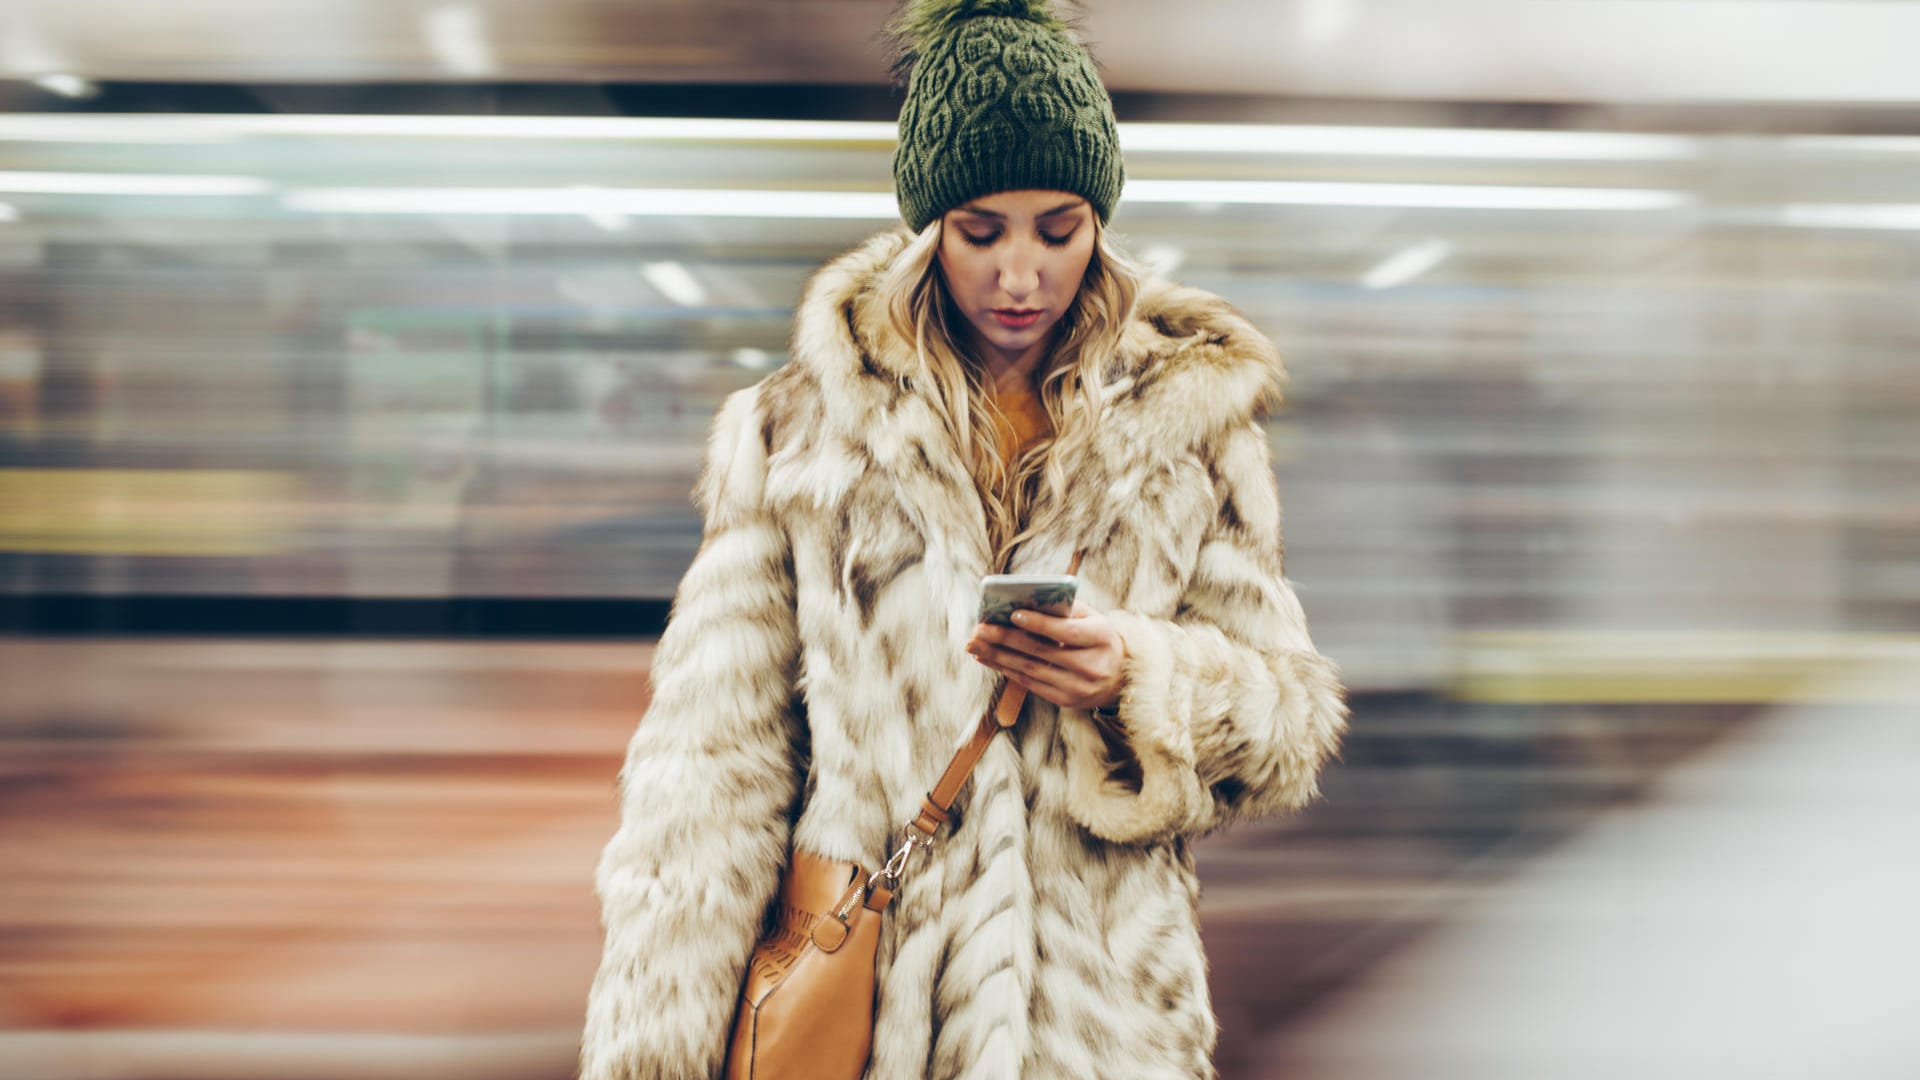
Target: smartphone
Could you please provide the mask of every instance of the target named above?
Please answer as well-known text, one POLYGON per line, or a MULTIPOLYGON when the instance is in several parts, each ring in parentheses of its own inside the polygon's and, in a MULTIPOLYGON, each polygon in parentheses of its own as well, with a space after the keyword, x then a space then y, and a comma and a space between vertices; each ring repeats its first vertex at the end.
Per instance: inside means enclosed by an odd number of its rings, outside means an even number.
POLYGON ((979 621, 1012 627, 1010 616, 1014 610, 1024 608, 1062 617, 1068 616, 1072 611, 1077 591, 1077 577, 1070 575, 1044 574, 987 575, 982 579, 979 621))

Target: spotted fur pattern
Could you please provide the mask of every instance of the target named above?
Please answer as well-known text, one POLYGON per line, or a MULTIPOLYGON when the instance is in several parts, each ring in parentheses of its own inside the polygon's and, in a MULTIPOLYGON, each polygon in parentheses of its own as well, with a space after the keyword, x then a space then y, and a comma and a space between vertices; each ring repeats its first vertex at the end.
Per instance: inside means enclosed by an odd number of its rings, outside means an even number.
MULTIPOLYGON (((1118 732, 1032 696, 1020 726, 985 753, 940 845, 918 863, 890 909, 878 960, 881 987, 870 1079, 1210 1077, 1217 1026, 1208 1000, 1190 838, 1233 821, 1302 806, 1345 729, 1346 707, 1335 666, 1316 652, 1282 566, 1279 497, 1259 419, 1279 395, 1283 370, 1271 344, 1221 300, 1197 290, 1153 283, 1102 385, 1101 438, 1065 465, 1070 494, 1035 507, 1041 534, 1015 553, 1013 571, 1059 572, 1083 544, 1082 597, 1113 619, 1130 653, 1118 732)), ((789 844, 874 867, 992 696, 993 677, 964 652, 988 559, 986 523, 970 479, 936 420, 918 358, 887 326, 873 289, 906 237, 890 231, 830 263, 810 283, 797 316, 792 363, 729 399, 716 420, 697 495, 707 528, 654 659, 655 693, 621 770, 622 820, 597 869, 606 950, 589 998, 580 1064, 584 1080, 712 1077, 720 1068, 738 987, 789 844)))

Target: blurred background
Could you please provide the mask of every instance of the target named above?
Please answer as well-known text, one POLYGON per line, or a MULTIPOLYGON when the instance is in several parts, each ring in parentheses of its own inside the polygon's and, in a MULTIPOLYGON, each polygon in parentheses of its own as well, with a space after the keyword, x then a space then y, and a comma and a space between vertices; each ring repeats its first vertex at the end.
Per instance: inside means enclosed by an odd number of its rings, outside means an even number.
MULTIPOLYGON (((649 652, 700 530, 688 493, 716 403, 786 361, 790 310, 812 268, 896 220, 889 165, 898 100, 876 37, 888 0, 379 0, 4 0, 0 36, 0 1078, 567 1077, 599 944, 591 867, 615 824, 614 771, 646 701, 649 652)), ((1288 573, 1353 691, 1353 733, 1311 811, 1203 843, 1204 914, 1226 1078, 1912 1077, 1920 1074, 1915 920, 1920 888, 1920 136, 1920 4, 1874 0, 1102 0, 1083 21, 1114 95, 1130 180, 1113 225, 1141 260, 1238 304, 1290 357, 1291 403, 1269 426, 1287 509, 1288 573)))

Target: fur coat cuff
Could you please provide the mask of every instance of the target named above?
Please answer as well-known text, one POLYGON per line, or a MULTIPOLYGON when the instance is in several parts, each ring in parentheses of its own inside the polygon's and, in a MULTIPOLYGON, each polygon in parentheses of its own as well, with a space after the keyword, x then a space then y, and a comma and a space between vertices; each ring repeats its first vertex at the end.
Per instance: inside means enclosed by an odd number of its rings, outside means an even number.
POLYGON ((1153 620, 1115 609, 1105 613, 1125 642, 1127 655, 1117 731, 1105 727, 1082 711, 1082 723, 1065 720, 1071 811, 1092 834, 1113 842, 1135 842, 1177 832, 1194 817, 1201 798, 1190 729, 1170 706, 1176 683, 1171 646, 1153 620))
POLYGON ((1295 808, 1316 797, 1319 766, 1335 750, 1345 717, 1344 693, 1334 664, 1312 650, 1259 649, 1228 639, 1214 627, 1178 623, 1114 609, 1105 614, 1124 640, 1128 655, 1116 730, 1107 729, 1083 710, 1062 725, 1068 752, 1069 811, 1094 835, 1114 843, 1145 843, 1210 831, 1233 819, 1295 808))

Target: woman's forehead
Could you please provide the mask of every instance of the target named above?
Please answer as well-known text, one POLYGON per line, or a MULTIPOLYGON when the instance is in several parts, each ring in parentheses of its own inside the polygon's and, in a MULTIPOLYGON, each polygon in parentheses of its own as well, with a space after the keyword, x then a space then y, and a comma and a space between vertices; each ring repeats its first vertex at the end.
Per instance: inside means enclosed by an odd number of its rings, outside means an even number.
POLYGON ((992 218, 1004 218, 1016 216, 1048 217, 1066 213, 1089 205, 1083 197, 1065 192, 1041 190, 1017 190, 997 193, 971 200, 957 208, 958 212, 992 218))

